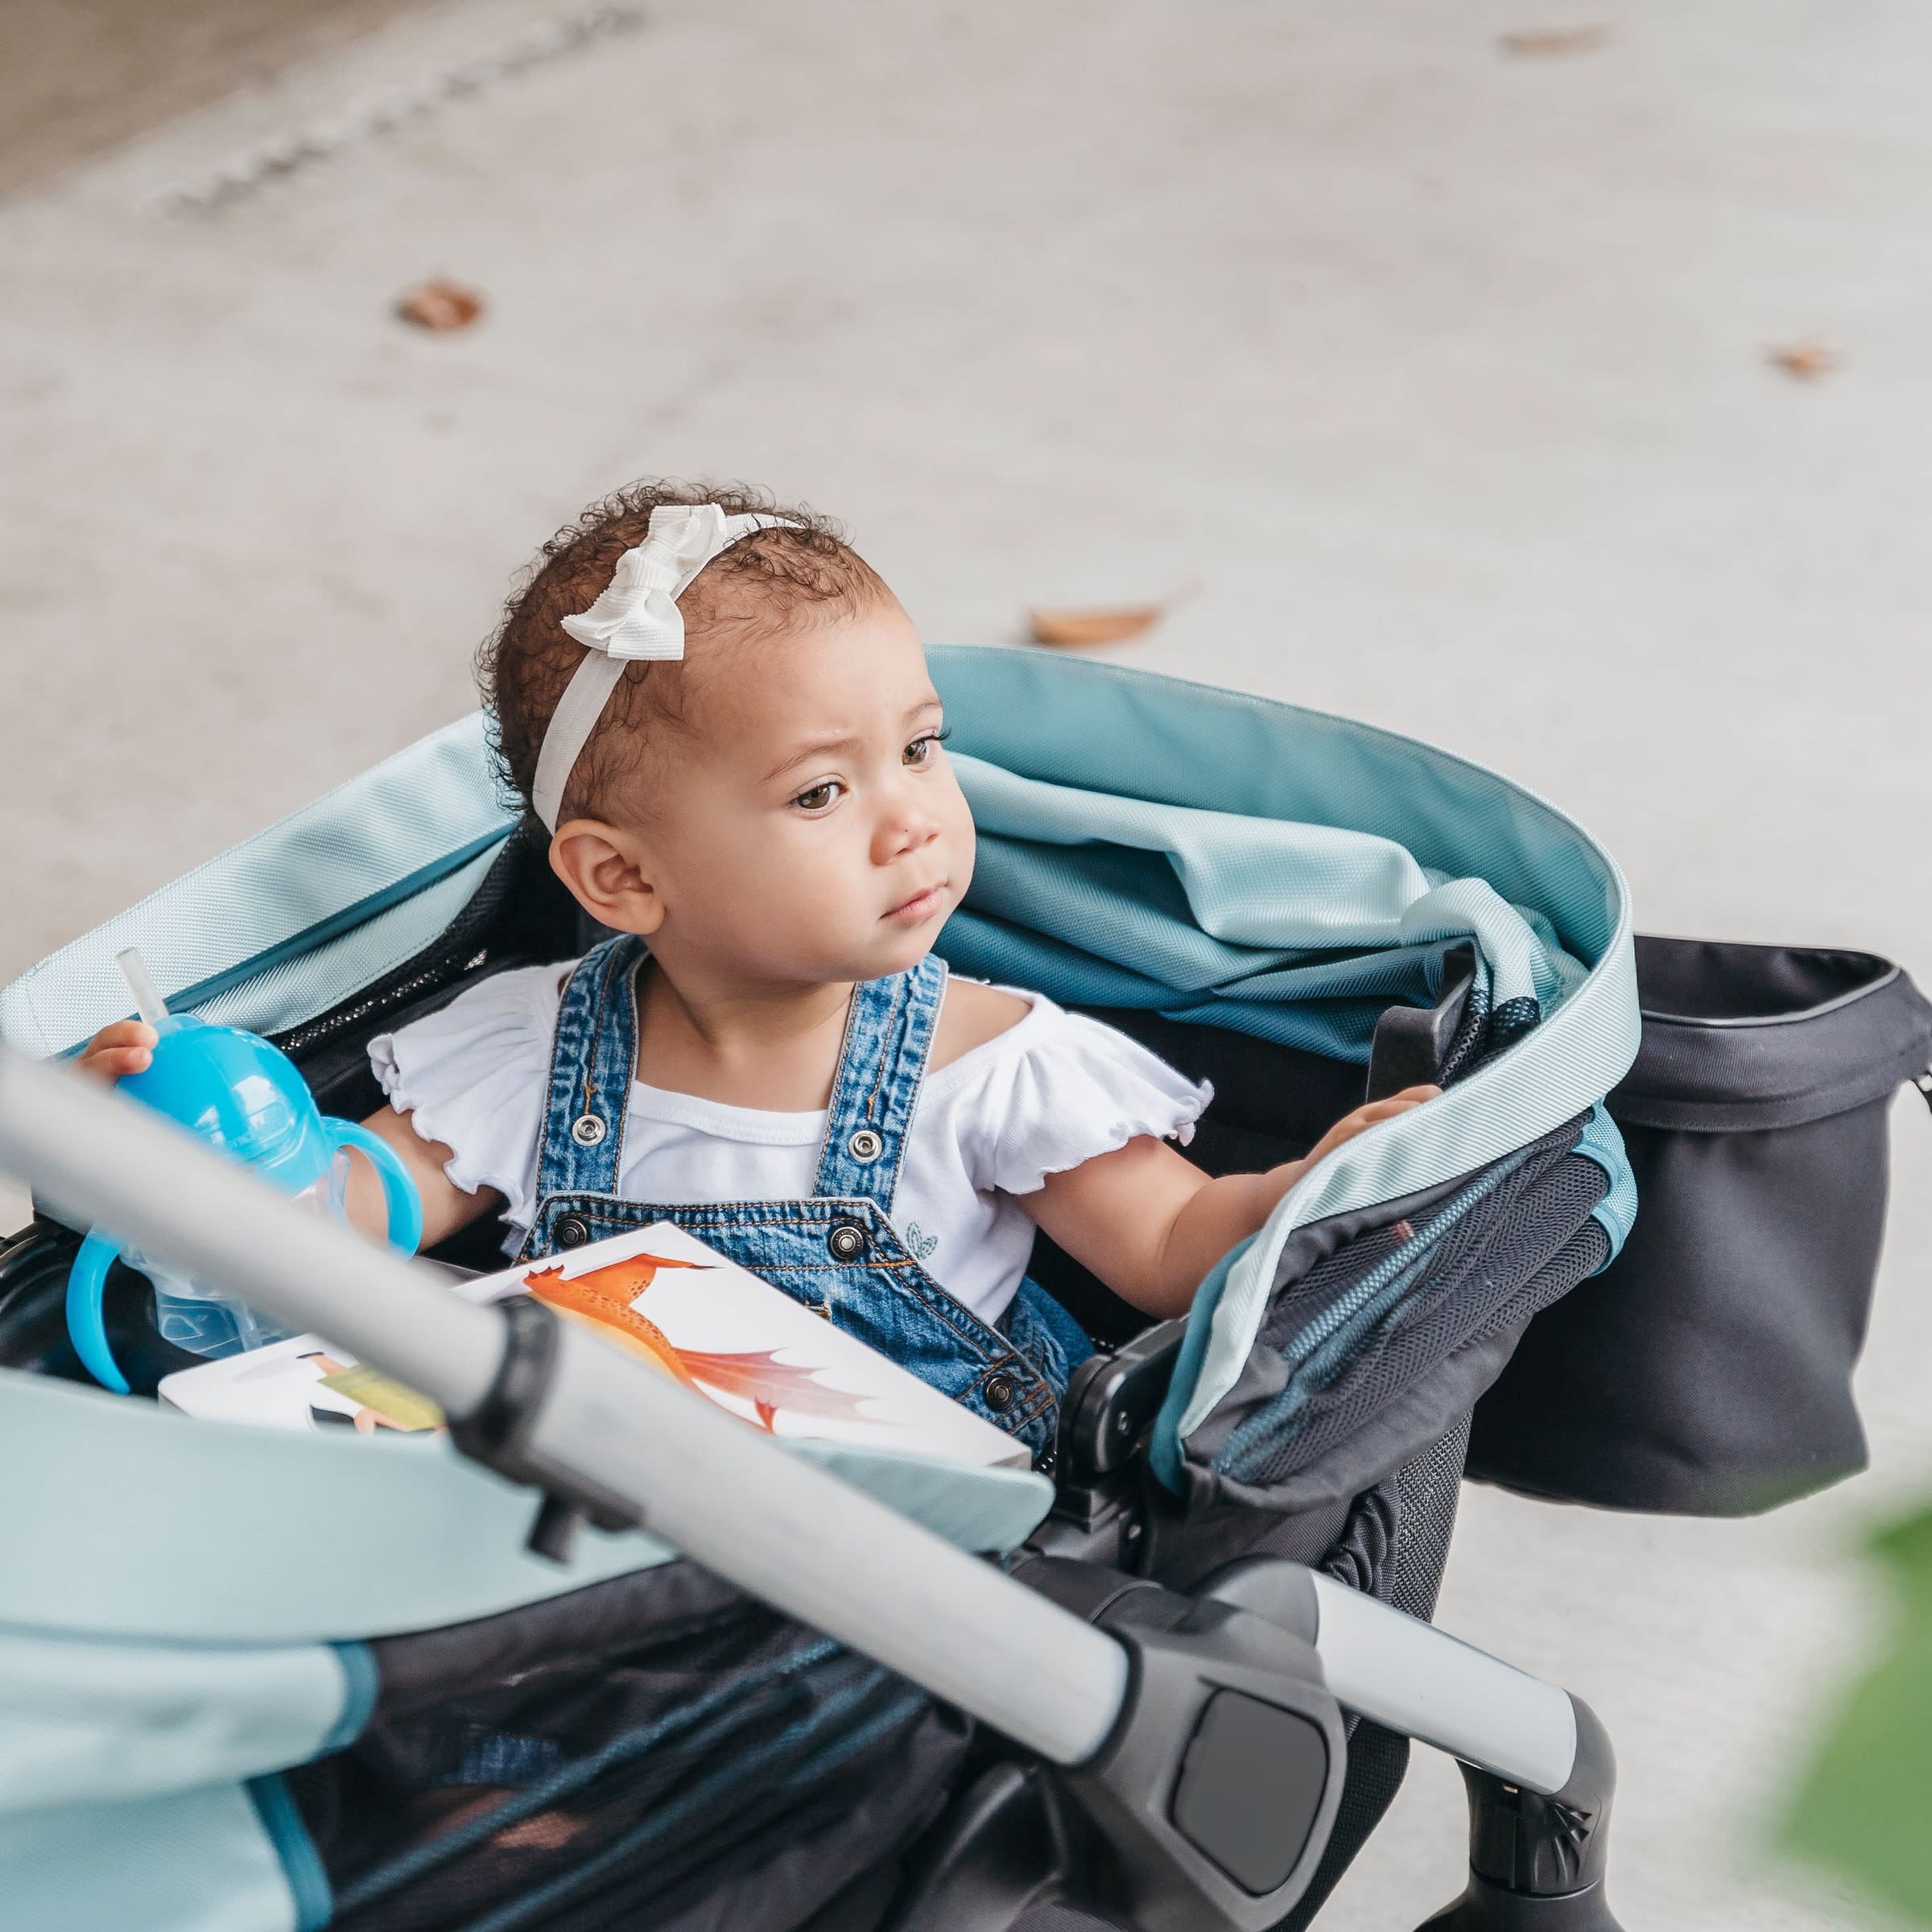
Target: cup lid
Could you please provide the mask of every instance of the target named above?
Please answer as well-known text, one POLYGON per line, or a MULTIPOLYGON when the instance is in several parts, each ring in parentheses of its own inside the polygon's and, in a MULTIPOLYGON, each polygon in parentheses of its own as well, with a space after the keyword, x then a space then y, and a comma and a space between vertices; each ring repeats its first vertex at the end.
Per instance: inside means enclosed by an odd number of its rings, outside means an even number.
POLYGON ((178 1014, 163 1020, 149 1068, 118 1080, 119 1089, 292 1191, 308 1186, 326 1169, 332 1151, 312 1096, 291 1061, 269 1042, 254 1034, 178 1014))

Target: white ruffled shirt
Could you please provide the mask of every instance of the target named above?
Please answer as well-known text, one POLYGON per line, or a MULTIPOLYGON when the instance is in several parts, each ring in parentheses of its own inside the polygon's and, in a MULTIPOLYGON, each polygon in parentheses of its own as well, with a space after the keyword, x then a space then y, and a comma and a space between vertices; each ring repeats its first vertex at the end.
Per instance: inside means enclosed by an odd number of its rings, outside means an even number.
MULTIPOLYGON (((1038 1191, 1046 1179, 1145 1135, 1187 1142, 1212 1096, 1124 1034, 1022 989, 1031 1009, 1009 1029, 925 1077, 907 1140, 891 1219, 904 1242, 952 1296, 990 1323, 1005 1311, 1025 1273, 1035 1227, 1016 1198, 1038 1191)), ((454 1150, 445 1172, 459 1189, 495 1188, 506 1197, 513 1254, 535 1217, 538 1157, 557 1014, 572 963, 505 972, 469 990, 442 1011, 370 1042, 369 1060, 385 1094, 422 1135, 454 1150)), ((630 1089, 618 1189, 625 1198, 672 1206, 809 1198, 815 1187, 826 1112, 763 1112, 651 1087, 638 1081, 630 1089)))

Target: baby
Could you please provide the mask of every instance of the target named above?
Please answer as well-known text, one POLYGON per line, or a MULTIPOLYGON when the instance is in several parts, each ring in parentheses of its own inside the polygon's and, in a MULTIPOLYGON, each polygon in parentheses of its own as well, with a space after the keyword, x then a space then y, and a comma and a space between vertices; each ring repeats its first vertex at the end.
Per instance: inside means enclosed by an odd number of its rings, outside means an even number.
MULTIPOLYGON (((911 621, 884 583, 825 519, 741 492, 643 485, 605 500, 548 543, 482 660, 506 777, 551 835, 550 863, 586 913, 613 935, 579 960, 501 973, 369 1047, 389 1106, 367 1123, 398 1150, 422 1190, 426 1245, 494 1211, 506 1217, 515 1253, 534 1258, 658 1220, 677 1223, 1040 1451, 1049 1445, 1070 1370, 1092 1348, 1076 1323, 1025 1274, 1036 1228, 1150 1317, 1181 1314, 1214 1264, 1261 1223, 1307 1166, 1366 1128, 1432 1097, 1422 1086, 1349 1113, 1300 1162, 1211 1179, 1176 1151, 1212 1096, 1122 1034, 1030 993, 951 977, 932 947, 972 879, 975 828, 945 753, 943 716, 911 621)), ((130 1021, 96 1035, 83 1063, 103 1077, 141 1071, 154 1035, 130 1021)), ((385 1220, 374 1178, 357 1162, 349 1212, 373 1232, 385 1220)))

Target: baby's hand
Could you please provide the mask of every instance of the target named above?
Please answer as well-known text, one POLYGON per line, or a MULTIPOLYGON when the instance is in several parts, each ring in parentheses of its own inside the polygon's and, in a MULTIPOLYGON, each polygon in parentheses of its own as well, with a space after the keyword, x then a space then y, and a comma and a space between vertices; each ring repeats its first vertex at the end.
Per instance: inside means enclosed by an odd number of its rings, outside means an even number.
POLYGON ((101 1030, 89 1042, 76 1062, 80 1071, 107 1081, 146 1071, 151 1063, 152 1051, 159 1038, 154 1028, 138 1020, 119 1021, 101 1030))
POLYGON ((1440 1095, 1443 1089, 1430 1084, 1408 1088, 1395 1095, 1360 1107, 1332 1125, 1301 1163, 1304 1170, 1373 1125, 1410 1110, 1440 1095))

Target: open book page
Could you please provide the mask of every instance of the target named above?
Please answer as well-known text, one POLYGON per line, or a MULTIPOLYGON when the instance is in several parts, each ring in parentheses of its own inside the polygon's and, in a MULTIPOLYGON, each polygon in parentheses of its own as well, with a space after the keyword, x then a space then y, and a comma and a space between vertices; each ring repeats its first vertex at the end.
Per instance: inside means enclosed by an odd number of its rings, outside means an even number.
MULTIPOLYGON (((929 1455, 974 1463, 1027 1466, 1026 1449, 880 1354, 669 1223, 456 1284, 456 1292, 481 1303, 531 1293, 568 1319, 584 1323, 650 1367, 773 1435, 809 1437, 929 1455)), ((427 1400, 315 1336, 302 1336, 176 1373, 159 1384, 162 1400, 188 1414, 292 1428, 415 1432, 440 1428, 443 1418, 427 1400)))

